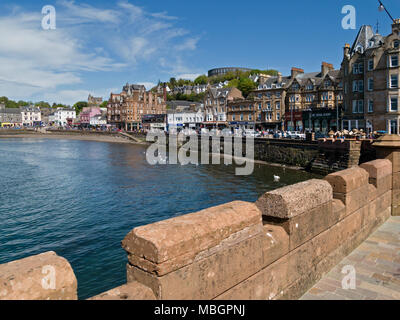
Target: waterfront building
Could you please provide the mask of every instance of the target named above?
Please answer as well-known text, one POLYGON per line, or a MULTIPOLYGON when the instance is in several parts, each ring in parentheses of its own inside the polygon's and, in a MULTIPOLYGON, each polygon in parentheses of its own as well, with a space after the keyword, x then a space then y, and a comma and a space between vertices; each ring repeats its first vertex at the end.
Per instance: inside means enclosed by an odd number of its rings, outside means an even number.
POLYGON ((399 96, 400 94, 399 78, 400 70, 400 19, 396 19, 392 26, 392 32, 385 37, 374 31, 371 26, 365 25, 361 27, 357 36, 352 46, 346 44, 344 48, 344 54, 341 68, 344 81, 344 109, 343 128, 348 130, 357 129, 362 129, 367 132, 380 131, 385 131, 390 134, 400 134, 399 126, 400 122, 399 96))
POLYGON ((25 107, 22 107, 20 112, 21 114, 22 120, 22 124, 25 126, 36 126, 41 125, 41 112, 39 107, 33 106, 29 106, 25 107))
POLYGON ((340 74, 340 70, 335 70, 332 64, 322 62, 320 72, 304 73, 304 69, 292 68, 291 81, 287 88, 285 112, 285 128, 290 131, 309 131, 326 133, 330 131, 339 129, 337 122, 337 111, 341 109, 343 101, 343 86, 340 74), (310 115, 318 113, 319 109, 325 115, 320 118, 312 118, 310 115), (333 114, 333 118, 325 116, 333 114))
POLYGON ((127 83, 120 94, 115 94, 111 93, 107 108, 107 118, 109 123, 127 131, 138 130, 142 128, 142 119, 144 115, 159 115, 166 114, 166 105, 165 100, 166 96, 165 92, 166 88, 164 86, 164 94, 159 94, 158 92, 146 91, 146 89, 143 85, 129 84, 127 83))
POLYGON ((336 119, 336 112, 342 107, 343 94, 342 83, 340 75, 340 70, 334 70, 333 65, 322 61, 321 70, 317 72, 305 73, 303 69, 293 67, 291 70, 291 75, 283 77, 279 72, 277 76, 262 75, 259 79, 259 87, 248 96, 254 98, 255 110, 261 110, 261 115, 256 115, 256 117, 261 119, 258 126, 256 121, 256 127, 263 129, 280 129, 292 131, 317 131, 326 132, 333 128, 337 129, 336 119), (325 114, 320 118, 312 118, 309 114, 316 114, 316 110, 325 114), (325 116, 335 114, 333 118, 325 116), (328 111, 321 111, 327 109, 328 111))
POLYGON ((107 123, 113 125, 117 127, 121 127, 121 109, 122 99, 121 94, 117 94, 111 93, 108 101, 107 108, 107 123))
POLYGON ((54 114, 54 109, 50 107, 40 107, 41 116, 41 120, 43 124, 49 124, 50 122, 49 118, 50 116, 50 115, 54 114))
POLYGON ((228 103, 236 99, 244 99, 242 93, 238 88, 231 87, 217 89, 215 88, 209 88, 206 93, 204 99, 205 117, 205 121, 204 123, 207 128, 224 128, 228 126, 227 117, 227 109, 228 103))
POLYGON ((170 132, 175 132, 180 131, 183 129, 190 129, 197 130, 202 128, 205 117, 204 108, 203 104, 197 102, 183 101, 170 101, 166 104, 168 105, 167 114, 167 130, 170 132))
POLYGON ((97 127, 106 126, 107 124, 107 120, 106 116, 102 115, 96 115, 91 117, 90 120, 90 126, 97 127))
POLYGON ((285 112, 285 105, 286 91, 292 77, 284 77, 279 72, 277 76, 263 75, 259 80, 259 85, 257 89, 252 92, 249 96, 254 102, 254 109, 258 112, 255 116, 257 126, 255 127, 258 129, 263 129, 282 130, 283 117, 285 112))
POLYGON ((167 115, 165 114, 149 114, 147 115, 143 115, 142 120, 142 126, 144 130, 149 131, 158 130, 167 131, 167 115))
POLYGON ((6 108, 4 104, 0 104, 0 123, 1 127, 10 127, 21 126, 22 124, 22 118, 21 109, 19 108, 6 108))
POLYGON ((91 126, 90 125, 91 118, 97 116, 102 115, 102 113, 99 107, 85 107, 81 112, 79 115, 80 120, 80 124, 85 127, 91 126))
POLYGON ((57 108, 54 112, 49 119, 54 125, 62 127, 69 125, 70 127, 76 117, 76 110, 73 108, 57 108))

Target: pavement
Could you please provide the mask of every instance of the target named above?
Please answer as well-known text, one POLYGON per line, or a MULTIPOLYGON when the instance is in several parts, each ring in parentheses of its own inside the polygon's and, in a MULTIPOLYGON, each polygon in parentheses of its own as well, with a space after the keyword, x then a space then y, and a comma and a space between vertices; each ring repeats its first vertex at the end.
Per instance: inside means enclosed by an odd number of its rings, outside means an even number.
POLYGON ((354 251, 344 259, 327 274, 311 289, 299 300, 400 300, 400 217, 392 217, 354 251))

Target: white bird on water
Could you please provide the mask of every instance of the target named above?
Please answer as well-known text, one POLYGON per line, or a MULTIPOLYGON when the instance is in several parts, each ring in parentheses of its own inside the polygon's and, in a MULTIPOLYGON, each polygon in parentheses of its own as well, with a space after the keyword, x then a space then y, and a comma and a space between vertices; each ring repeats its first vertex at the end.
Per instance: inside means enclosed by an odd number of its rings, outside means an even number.
POLYGON ((279 182, 281 178, 278 176, 274 175, 274 182, 279 182))

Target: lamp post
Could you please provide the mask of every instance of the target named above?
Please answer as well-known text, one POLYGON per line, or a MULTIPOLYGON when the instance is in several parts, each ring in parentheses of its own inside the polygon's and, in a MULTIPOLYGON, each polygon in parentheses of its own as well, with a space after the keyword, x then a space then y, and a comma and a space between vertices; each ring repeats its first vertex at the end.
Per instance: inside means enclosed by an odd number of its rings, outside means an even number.
POLYGON ((380 4, 378 8, 378 10, 382 12, 383 11, 385 11, 393 22, 395 23, 395 21, 391 14, 389 12, 383 4, 382 1, 378 0, 379 4, 380 4))

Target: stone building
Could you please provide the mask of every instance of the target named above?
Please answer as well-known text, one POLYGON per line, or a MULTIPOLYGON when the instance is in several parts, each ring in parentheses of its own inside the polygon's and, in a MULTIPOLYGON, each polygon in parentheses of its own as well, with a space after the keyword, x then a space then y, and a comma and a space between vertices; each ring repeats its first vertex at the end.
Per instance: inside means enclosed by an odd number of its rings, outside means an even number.
POLYGON ((89 93, 88 100, 88 107, 100 107, 101 103, 102 105, 103 99, 104 98, 98 97, 94 97, 90 94, 89 93))
POLYGON ((304 69, 292 68, 291 77, 291 81, 287 88, 285 112, 285 128, 290 131, 309 131, 326 133, 332 129, 336 130, 339 128, 337 124, 337 115, 343 103, 343 94, 342 83, 340 75, 340 70, 335 70, 332 64, 322 62, 320 72, 304 73, 304 69), (321 115, 321 117, 315 117, 315 115, 321 115))
POLYGON ((256 112, 255 116, 257 129, 269 129, 278 130, 282 129, 282 125, 285 107, 286 90, 291 81, 291 77, 283 77, 281 73, 276 76, 265 75, 260 79, 260 83, 257 89, 252 92, 248 97, 254 99, 254 109, 256 112))
POLYGON ((341 107, 343 98, 342 84, 340 76, 340 70, 334 70, 333 65, 322 61, 321 70, 317 72, 305 73, 303 69, 293 67, 291 71, 291 75, 283 77, 280 73, 276 76, 263 75, 260 79, 260 83, 257 89, 252 92, 250 96, 254 99, 254 111, 261 110, 260 114, 256 114, 256 128, 267 129, 297 131, 317 131, 326 132, 332 128, 337 129, 336 119, 337 109, 341 107))
POLYGON ((157 92, 147 91, 143 85, 130 84, 126 84, 120 94, 115 94, 111 93, 107 108, 107 115, 108 123, 112 124, 122 129, 129 130, 137 130, 142 128, 142 119, 144 115, 157 115, 166 114, 166 105, 163 94, 158 94, 157 92))
POLYGON ((19 108, 6 108, 4 104, 0 104, 0 124, 2 127, 6 127, 13 126, 11 127, 23 125, 22 124, 22 118, 21 109, 19 108))
POLYGON ((399 104, 399 77, 400 65, 399 61, 400 45, 400 19, 396 19, 392 26, 392 32, 385 37, 373 31, 372 27, 367 25, 362 26, 352 46, 346 44, 344 48, 344 55, 341 68, 344 81, 344 110, 343 128, 348 130, 357 129, 362 129, 368 132, 375 131, 385 131, 391 134, 399 134, 400 115, 399 104))
POLYGON ((205 126, 208 128, 223 128, 228 126, 227 117, 227 109, 228 103, 232 102, 235 99, 244 99, 241 91, 234 87, 232 88, 223 88, 219 89, 213 88, 209 88, 206 93, 204 98, 205 116, 205 126))

